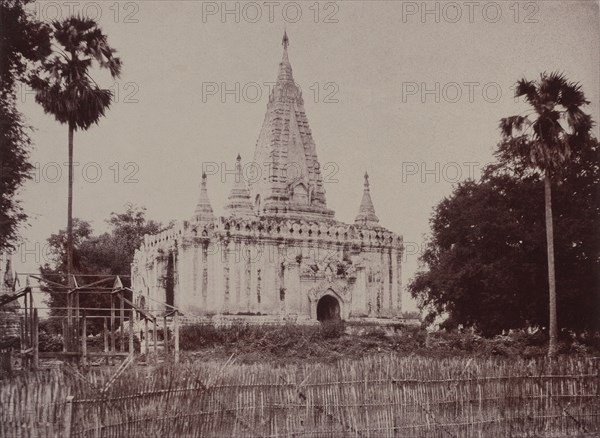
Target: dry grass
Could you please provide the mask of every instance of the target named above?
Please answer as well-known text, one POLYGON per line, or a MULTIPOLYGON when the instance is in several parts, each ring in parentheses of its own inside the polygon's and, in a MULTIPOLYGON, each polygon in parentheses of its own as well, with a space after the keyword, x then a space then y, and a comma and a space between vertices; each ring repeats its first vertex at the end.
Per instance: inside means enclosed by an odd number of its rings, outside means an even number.
MULTIPOLYGON (((186 354, 198 360, 225 360, 234 353, 241 363, 265 363, 283 365, 321 362, 331 364, 340 360, 360 358, 383 354, 394 354, 400 356, 419 356, 437 359, 464 357, 469 358, 505 358, 520 357, 526 359, 544 357, 547 353, 546 335, 542 333, 528 334, 522 332, 488 339, 466 333, 429 333, 418 327, 406 327, 400 326, 384 328, 371 325, 356 325, 349 327, 336 323, 322 326, 300 326, 294 325, 270 326, 235 325, 227 327, 216 327, 212 325, 193 325, 181 327, 180 344, 186 354)), ((559 352, 564 355, 600 355, 600 336, 563 338, 559 352)))
POLYGON ((583 357, 562 357, 556 360, 494 359, 469 358, 439 359, 385 354, 354 360, 343 360, 333 364, 309 363, 274 366, 267 363, 239 364, 234 360, 202 362, 188 360, 177 366, 168 363, 155 368, 132 367, 102 392, 114 369, 94 369, 79 376, 68 368, 18 376, 0 383, 0 436, 54 436, 62 433, 67 407, 65 400, 68 395, 75 395, 72 436, 109 437, 325 437, 527 437, 590 436, 600 433, 600 384, 597 360, 583 357))

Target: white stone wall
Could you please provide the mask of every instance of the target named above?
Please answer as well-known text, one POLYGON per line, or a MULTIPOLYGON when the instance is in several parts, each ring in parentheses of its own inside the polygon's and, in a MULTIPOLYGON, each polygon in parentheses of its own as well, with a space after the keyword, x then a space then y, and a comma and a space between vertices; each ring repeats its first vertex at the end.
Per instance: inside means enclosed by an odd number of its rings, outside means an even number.
POLYGON ((283 318, 315 319, 318 300, 325 295, 332 295, 339 301, 342 318, 399 318, 401 313, 401 272, 402 238, 382 228, 373 229, 343 224, 335 221, 317 222, 268 219, 252 220, 218 218, 214 223, 180 223, 173 228, 154 236, 146 236, 142 247, 136 252, 132 269, 133 286, 136 293, 160 302, 167 302, 168 257, 173 257, 174 305, 190 316, 235 315, 268 315, 283 318))

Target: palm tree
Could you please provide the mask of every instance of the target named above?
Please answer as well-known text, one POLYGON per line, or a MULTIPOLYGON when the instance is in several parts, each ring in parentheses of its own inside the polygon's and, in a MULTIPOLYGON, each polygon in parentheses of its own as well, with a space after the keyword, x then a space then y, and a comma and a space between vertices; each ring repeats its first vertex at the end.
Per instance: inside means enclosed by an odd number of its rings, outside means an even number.
POLYGON ((521 162, 525 167, 542 172, 544 177, 545 212, 549 289, 549 355, 554 356, 557 351, 557 337, 558 339, 553 227, 551 190, 553 177, 559 173, 561 165, 568 160, 573 149, 584 145, 588 138, 593 125, 592 117, 582 111, 582 107, 588 104, 580 85, 569 81, 560 73, 541 73, 539 81, 529 81, 522 79, 516 83, 515 98, 524 97, 526 103, 532 108, 522 115, 513 116, 502 119, 500 123, 503 139, 499 147, 498 154, 502 160, 521 162))
POLYGON ((119 77, 121 69, 121 60, 115 56, 115 50, 108 45, 107 38, 94 20, 78 17, 71 17, 60 21, 52 22, 53 34, 52 53, 31 81, 32 88, 36 91, 36 101, 41 104, 45 112, 54 115, 57 121, 68 124, 68 204, 67 245, 67 273, 70 282, 73 271, 73 222, 72 215, 73 193, 73 142, 74 132, 78 129, 86 130, 93 124, 98 122, 110 105, 113 91, 100 88, 88 72, 94 61, 99 67, 108 69, 113 78, 119 77))

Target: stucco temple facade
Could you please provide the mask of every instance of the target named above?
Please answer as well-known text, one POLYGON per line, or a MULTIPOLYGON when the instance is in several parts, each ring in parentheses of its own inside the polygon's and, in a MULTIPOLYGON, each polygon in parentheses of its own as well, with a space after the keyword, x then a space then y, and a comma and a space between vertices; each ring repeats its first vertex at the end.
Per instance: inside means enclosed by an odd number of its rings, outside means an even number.
POLYGON ((314 321, 340 318, 346 320, 372 319, 389 321, 400 318, 402 307, 401 271, 403 248, 402 237, 380 226, 371 197, 368 175, 364 174, 364 189, 354 224, 348 224, 335 220, 333 211, 328 209, 316 148, 305 111, 301 91, 294 81, 288 55, 288 37, 284 35, 283 52, 276 83, 271 92, 263 125, 258 138, 252 164, 263 170, 259 179, 245 178, 244 164, 238 154, 230 195, 224 203, 226 214, 222 217, 215 217, 209 197, 209 179, 203 174, 198 201, 193 216, 156 235, 145 236, 142 246, 136 251, 132 268, 132 286, 142 306, 154 300, 174 305, 187 315, 203 317, 242 317, 248 320, 314 321))

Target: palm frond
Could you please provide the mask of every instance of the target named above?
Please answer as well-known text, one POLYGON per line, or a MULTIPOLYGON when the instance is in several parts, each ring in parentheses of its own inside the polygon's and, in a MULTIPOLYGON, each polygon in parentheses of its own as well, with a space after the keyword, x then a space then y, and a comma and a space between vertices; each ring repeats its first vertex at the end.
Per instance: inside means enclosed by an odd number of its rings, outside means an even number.
POLYGON ((586 105, 590 103, 585 97, 580 84, 576 83, 568 83, 564 85, 561 91, 561 94, 558 100, 558 104, 562 105, 568 110, 586 105))
POLYGON ((523 130, 524 125, 528 124, 528 118, 523 116, 518 115, 516 116, 512 116, 505 118, 501 119, 499 126, 501 132, 504 137, 509 137, 513 135, 513 132, 519 132, 523 130))
POLYGON ((504 140, 499 149, 499 157, 504 160, 518 159, 540 169, 553 171, 558 168, 570 157, 573 147, 586 141, 593 126, 593 122, 590 116, 582 111, 581 107, 588 103, 579 84, 568 81, 562 73, 558 72, 540 74, 540 81, 529 81, 522 79, 517 82, 515 94, 518 97, 524 96, 533 109, 532 117, 514 116, 501 119, 500 126, 504 140), (527 123, 531 129, 528 133, 523 127, 527 123))
POLYGON ((522 79, 517 82, 515 89, 515 93, 514 97, 517 98, 525 96, 527 102, 533 105, 537 102, 537 90, 534 82, 525 80, 526 79, 522 79))
POLYGON ((98 86, 90 74, 93 61, 97 62, 100 68, 107 68, 113 77, 119 77, 122 64, 120 59, 115 56, 116 51, 108 45, 107 38, 94 20, 75 16, 53 23, 56 55, 42 66, 45 78, 38 77, 30 82, 36 93, 36 99, 42 106, 45 112, 53 114, 59 122, 72 124, 76 129, 87 129, 104 115, 109 107, 112 99, 112 92, 98 86))
POLYGON ((538 85, 539 94, 544 100, 546 104, 552 104, 557 103, 560 97, 562 90, 566 85, 567 81, 563 74, 558 72, 553 72, 549 74, 545 72, 542 73, 540 81, 538 85))

